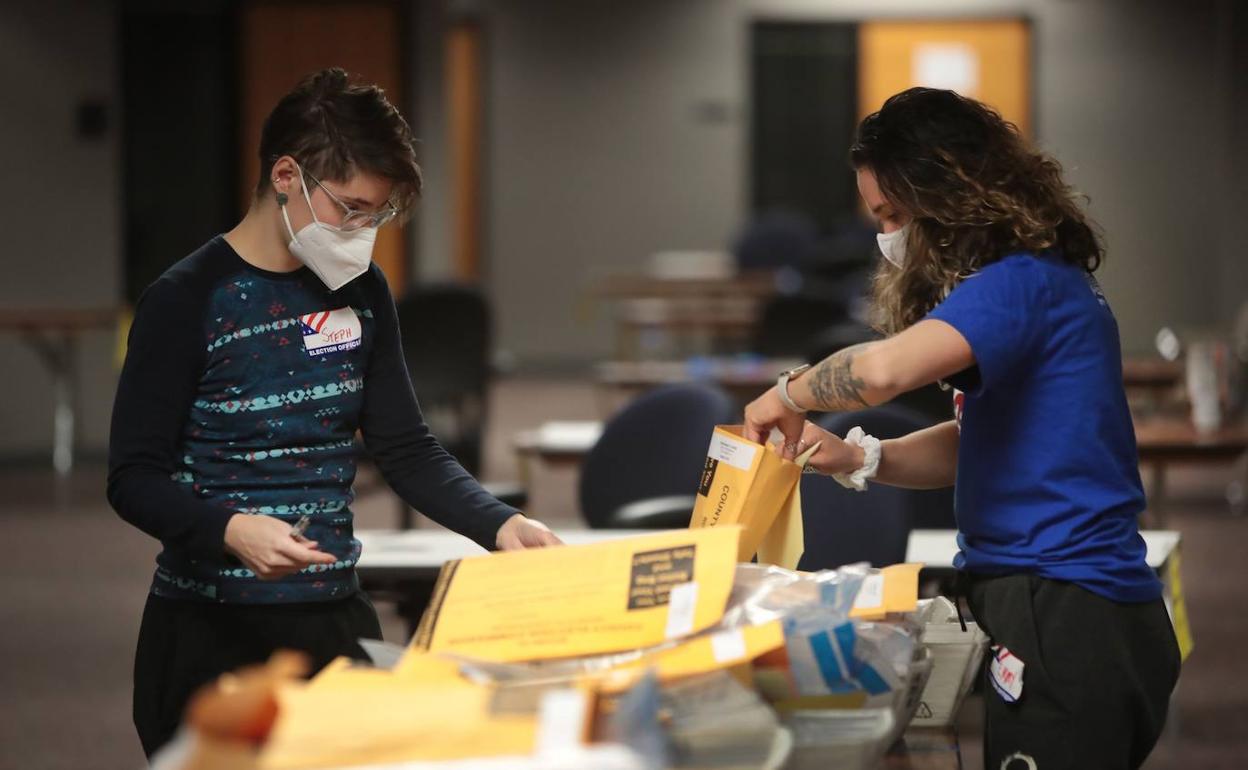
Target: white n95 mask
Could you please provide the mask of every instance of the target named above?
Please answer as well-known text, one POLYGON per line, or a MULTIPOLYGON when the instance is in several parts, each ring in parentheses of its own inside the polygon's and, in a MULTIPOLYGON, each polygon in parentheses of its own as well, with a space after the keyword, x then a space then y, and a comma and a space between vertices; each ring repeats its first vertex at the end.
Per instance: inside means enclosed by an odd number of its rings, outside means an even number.
POLYGON ((294 234, 286 209, 284 195, 278 198, 282 216, 291 239, 288 245, 290 252, 313 272, 331 291, 335 291, 368 270, 376 235, 376 228, 366 227, 348 231, 320 222, 313 209, 305 180, 301 170, 301 187, 313 221, 294 234))
POLYGON ((898 268, 902 268, 905 262, 907 245, 907 236, 913 222, 908 222, 900 228, 890 233, 877 233, 877 243, 882 254, 886 259, 898 268))

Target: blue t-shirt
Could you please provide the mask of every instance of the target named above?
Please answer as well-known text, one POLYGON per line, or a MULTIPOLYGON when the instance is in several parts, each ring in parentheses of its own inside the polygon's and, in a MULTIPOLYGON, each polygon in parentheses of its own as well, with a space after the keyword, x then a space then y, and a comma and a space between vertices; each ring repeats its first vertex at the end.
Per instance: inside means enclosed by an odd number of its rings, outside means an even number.
POLYGON ((1142 602, 1159 597, 1162 585, 1145 561, 1146 547, 1138 531, 1137 516, 1145 508, 1134 431, 1123 388, 1118 326, 1095 280, 1084 269, 1048 255, 1014 254, 986 266, 957 286, 927 317, 944 321, 959 331, 972 348, 978 370, 950 381, 962 388, 958 466, 955 495, 960 550, 954 566, 978 573, 1025 572, 1074 583, 1117 602, 1142 602))

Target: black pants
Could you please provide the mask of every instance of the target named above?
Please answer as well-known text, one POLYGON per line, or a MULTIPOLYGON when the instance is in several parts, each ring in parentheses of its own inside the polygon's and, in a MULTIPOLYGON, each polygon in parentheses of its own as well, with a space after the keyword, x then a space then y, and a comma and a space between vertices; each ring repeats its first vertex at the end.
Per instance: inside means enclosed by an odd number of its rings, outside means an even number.
POLYGON ((986 680, 984 690, 985 712, 984 757, 986 770, 1114 770, 1140 767, 1156 743, 1164 724, 1169 698, 1179 675, 1180 657, 1171 622, 1161 600, 1136 604, 1117 603, 1070 583, 1021 574, 995 577, 970 576, 968 598, 972 613, 996 645, 1004 646, 1024 663, 1022 695, 1016 703, 1007 703, 986 680))
POLYGON ((361 659, 367 657, 357 642, 359 638, 382 639, 378 617, 368 597, 361 592, 347 598, 329 602, 280 605, 227 605, 149 597, 144 610, 137 647, 134 674, 133 718, 144 750, 149 757, 175 735, 189 699, 199 687, 236 668, 265 661, 278 649, 295 649, 309 654, 315 672, 340 655, 361 659))

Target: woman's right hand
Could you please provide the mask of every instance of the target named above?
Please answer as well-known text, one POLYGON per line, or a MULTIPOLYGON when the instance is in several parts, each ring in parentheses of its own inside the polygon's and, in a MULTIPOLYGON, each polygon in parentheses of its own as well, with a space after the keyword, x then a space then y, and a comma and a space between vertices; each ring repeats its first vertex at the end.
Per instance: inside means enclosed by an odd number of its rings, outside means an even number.
POLYGON ((292 526, 286 522, 264 515, 236 514, 228 521, 225 532, 225 549, 236 557, 262 580, 274 580, 299 571, 313 564, 331 564, 337 561, 337 556, 317 550, 317 543, 301 536, 295 538, 291 536, 292 526))
POLYGON ((788 409, 778 395, 776 387, 772 387, 746 407, 744 414, 743 437, 748 441, 765 445, 774 429, 778 429, 784 436, 784 443, 778 447, 781 457, 792 460, 797 454, 796 448, 805 419, 802 414, 788 409))

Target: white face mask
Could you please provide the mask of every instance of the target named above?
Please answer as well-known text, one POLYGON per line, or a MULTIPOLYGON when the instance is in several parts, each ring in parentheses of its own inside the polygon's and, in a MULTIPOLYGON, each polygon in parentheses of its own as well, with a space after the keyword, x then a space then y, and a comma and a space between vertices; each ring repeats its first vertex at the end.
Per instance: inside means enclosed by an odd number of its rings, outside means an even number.
POLYGON ((308 267, 331 291, 335 291, 368 270, 376 234, 376 228, 367 227, 346 231, 319 221, 313 209, 304 176, 301 169, 301 187, 311 213, 313 221, 296 233, 292 229, 285 205, 279 200, 282 216, 291 239, 288 246, 291 253, 308 267))
POLYGON ((907 236, 912 223, 908 222, 900 228, 890 233, 877 233, 877 243, 882 254, 887 260, 899 268, 903 267, 905 262, 907 243, 907 236))

